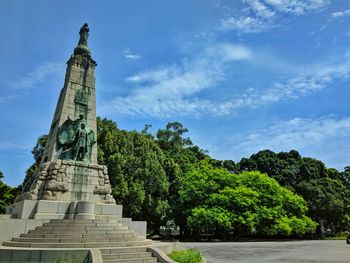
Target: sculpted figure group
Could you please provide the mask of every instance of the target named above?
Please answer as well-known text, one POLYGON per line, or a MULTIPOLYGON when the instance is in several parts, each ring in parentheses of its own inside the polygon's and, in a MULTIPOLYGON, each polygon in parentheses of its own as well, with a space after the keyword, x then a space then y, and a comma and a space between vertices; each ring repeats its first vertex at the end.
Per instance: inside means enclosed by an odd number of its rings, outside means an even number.
POLYGON ((67 160, 71 160, 82 161, 87 163, 91 161, 91 156, 92 148, 96 141, 94 133, 88 126, 85 119, 84 119, 83 115, 80 115, 79 119, 73 121, 69 118, 60 126, 58 130, 57 143, 57 152, 60 159, 67 160))

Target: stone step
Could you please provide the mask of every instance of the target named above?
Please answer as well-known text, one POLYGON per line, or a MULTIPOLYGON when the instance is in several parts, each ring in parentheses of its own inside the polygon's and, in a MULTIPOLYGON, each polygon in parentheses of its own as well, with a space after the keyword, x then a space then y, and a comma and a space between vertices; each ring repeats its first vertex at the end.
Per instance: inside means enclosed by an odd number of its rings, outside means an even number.
MULTIPOLYGON (((69 233, 65 234, 66 233, 54 234, 44 234, 31 233, 27 234, 21 234, 20 237, 27 238, 84 238, 88 239, 90 238, 94 238, 98 235, 94 234, 73 234, 69 233)), ((104 234, 103 237, 126 238, 137 238, 142 237, 138 235, 130 232, 131 233, 119 233, 115 234, 112 233, 104 234)))
POLYGON ((115 242, 100 242, 78 243, 45 243, 27 242, 23 242, 7 241, 3 243, 4 246, 17 247, 22 247, 43 248, 96 248, 115 247, 140 246, 144 246, 151 245, 153 241, 149 240, 143 240, 141 241, 137 241, 115 242))
POLYGON ((148 263, 157 262, 157 258, 155 257, 148 257, 144 258, 140 258, 124 259, 119 259, 103 260, 104 263, 148 263))
POLYGON ((122 222, 122 220, 108 219, 51 219, 50 222, 53 223, 88 223, 118 223, 122 222))
POLYGON ((100 248, 101 254, 107 255, 108 254, 127 253, 146 252, 147 252, 147 247, 143 246, 134 246, 132 247, 128 247, 108 248, 100 248))
POLYGON ((50 225, 46 226, 40 226, 36 227, 36 230, 42 229, 49 230, 56 230, 54 229, 67 231, 76 230, 115 230, 119 230, 128 229, 127 227, 123 226, 103 226, 99 227, 95 226, 81 226, 77 225, 67 226, 61 226, 50 225))
POLYGON ((85 223, 78 224, 76 223, 45 223, 41 226, 48 227, 46 226, 63 227, 79 226, 81 227, 85 226, 86 227, 109 227, 114 226, 121 227, 125 226, 121 223, 85 223))
POLYGON ((85 234, 98 235, 111 234, 126 233, 130 233, 132 232, 127 229, 105 230, 97 229, 93 230, 79 229, 38 229, 34 230, 29 230, 28 233, 31 234, 60 234, 64 233, 79 234, 85 234))
POLYGON ((133 241, 141 241, 145 240, 144 238, 130 237, 99 237, 81 238, 77 237, 67 238, 35 238, 29 237, 31 238, 25 237, 21 237, 19 238, 12 238, 12 241, 19 242, 45 243, 47 242, 50 243, 73 243, 102 242, 112 242, 133 241))
POLYGON ((149 252, 135 252, 133 253, 126 253, 108 254, 102 254, 102 259, 104 260, 121 259, 141 258, 143 258, 151 257, 153 253, 149 252))

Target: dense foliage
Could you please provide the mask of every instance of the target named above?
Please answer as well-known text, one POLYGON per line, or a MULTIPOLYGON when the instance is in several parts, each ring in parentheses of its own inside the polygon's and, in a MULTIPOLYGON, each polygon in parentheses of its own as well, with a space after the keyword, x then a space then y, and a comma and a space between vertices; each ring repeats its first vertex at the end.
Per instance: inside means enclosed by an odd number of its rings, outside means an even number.
MULTIPOLYGON (((314 231, 317 224, 319 233, 324 233, 327 229, 334 234, 350 227, 350 167, 346 167, 343 172, 326 168, 321 161, 311 158, 301 157, 297 151, 275 153, 269 150, 259 152, 236 163, 230 159, 222 161, 211 158, 208 153, 192 143, 191 139, 185 136, 187 129, 179 122, 168 123, 164 129, 159 129, 154 136, 148 132, 149 124, 141 132, 120 130, 113 121, 97 118, 98 162, 108 167, 114 197, 118 203, 123 204, 124 214, 137 220, 147 220, 149 228, 157 232, 161 226, 171 219, 178 225, 182 236, 209 235, 225 238, 241 236, 301 236, 314 231)), ((24 184, 35 172, 41 160, 47 137, 41 135, 32 151, 35 162, 27 170, 24 184)), ((14 198, 14 190, 0 181, 0 209, 4 209, 14 198)))
POLYGON ((13 188, 9 186, 2 182, 3 174, 0 170, 0 214, 3 213, 5 213, 6 207, 12 203, 13 201, 13 200, 18 192, 18 188, 13 188))
POLYGON ((275 153, 269 150, 265 150, 252 155, 250 158, 244 158, 236 165, 236 169, 240 171, 259 171, 263 173, 267 173, 270 177, 275 178, 281 185, 293 190, 300 195, 307 201, 309 209, 309 216, 318 222, 320 227, 319 231, 324 231, 328 229, 333 233, 349 228, 350 210, 350 193, 349 189, 350 171, 346 166, 344 172, 340 172, 333 168, 327 169, 321 161, 307 157, 302 158, 297 151, 275 153))
POLYGON ((233 174, 222 168, 216 168, 211 165, 205 160, 194 166, 182 179, 182 183, 180 189, 180 197, 188 217, 188 223, 192 231, 197 234, 204 233, 215 233, 216 236, 221 237, 229 234, 234 236, 256 234, 260 236, 273 236, 280 235, 285 236, 294 235, 296 236, 314 232, 316 227, 316 223, 306 216, 307 205, 303 198, 289 190, 280 186, 276 180, 258 172, 245 172, 238 174, 233 174))
POLYGON ((99 163, 106 165, 109 169, 109 174, 114 196, 118 203, 123 204, 125 215, 137 220, 147 220, 153 229, 158 229, 165 222, 169 208, 167 197, 169 188, 169 185, 164 168, 165 162, 165 156, 153 138, 145 134, 134 131, 129 132, 118 129, 116 124, 109 120, 98 118, 98 136, 97 140, 98 144, 98 155, 99 163))
POLYGON ((43 156, 45 147, 48 137, 48 135, 41 135, 37 140, 36 144, 33 148, 31 152, 35 161, 34 162, 26 171, 25 179, 24 180, 21 187, 25 187, 30 178, 34 175, 38 168, 43 156))

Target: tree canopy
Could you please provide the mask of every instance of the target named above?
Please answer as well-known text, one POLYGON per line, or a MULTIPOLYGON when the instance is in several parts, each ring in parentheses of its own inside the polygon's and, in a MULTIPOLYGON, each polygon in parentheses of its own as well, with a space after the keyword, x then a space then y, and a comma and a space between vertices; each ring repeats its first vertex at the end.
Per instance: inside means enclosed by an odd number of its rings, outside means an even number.
POLYGON ((237 174, 233 174, 222 168, 214 167, 206 160, 195 165, 182 179, 182 183, 180 189, 180 198, 183 205, 188 216, 188 224, 193 232, 200 233, 215 233, 218 237, 230 234, 234 236, 255 234, 260 235, 274 236, 279 235, 285 236, 294 235, 301 235, 314 232, 316 225, 310 218, 306 216, 307 205, 303 198, 289 190, 280 186, 277 181, 271 178, 267 175, 259 172, 244 172, 237 174))
POLYGON ((0 170, 0 213, 5 213, 6 207, 12 203, 15 196, 18 191, 17 192, 17 188, 13 188, 3 183, 1 179, 4 177, 2 172, 0 170))
POLYGON ((319 223, 319 231, 323 231, 328 228, 335 233, 336 232, 349 227, 348 219, 350 215, 349 206, 350 208, 349 174, 347 170, 340 172, 333 168, 327 169, 325 165, 321 161, 308 157, 301 157, 297 151, 275 153, 269 150, 264 150, 252 155, 250 158, 243 158, 237 165, 239 171, 259 171, 266 174, 275 179, 283 186, 293 190, 300 195, 307 201, 309 209, 308 215, 319 223))
POLYGON ((131 217, 136 220, 147 220, 153 229, 159 228, 166 220, 169 209, 169 205, 167 200, 167 196, 169 189, 169 183, 164 169, 165 163, 165 155, 154 140, 145 134, 134 131, 129 132, 118 129, 116 124, 109 120, 98 118, 98 135, 97 139, 98 145, 98 155, 100 164, 104 164, 108 167, 110 180, 114 197, 119 204, 123 204, 124 210, 124 214, 131 217))

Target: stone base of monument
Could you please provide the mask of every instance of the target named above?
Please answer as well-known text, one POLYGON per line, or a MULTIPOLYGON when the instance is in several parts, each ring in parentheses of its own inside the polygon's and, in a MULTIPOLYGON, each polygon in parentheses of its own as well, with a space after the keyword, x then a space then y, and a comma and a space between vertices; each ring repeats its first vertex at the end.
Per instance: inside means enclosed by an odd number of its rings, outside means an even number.
POLYGON ((45 258, 53 262, 128 262, 132 263, 161 262, 173 262, 164 252, 169 253, 174 249, 170 244, 156 243, 146 238, 146 231, 147 223, 143 221, 134 221, 130 218, 122 218, 122 205, 116 205, 111 193, 107 170, 104 166, 87 164, 82 162, 57 160, 43 164, 26 191, 16 198, 16 202, 7 208, 7 215, 0 216, 0 243, 4 243, 0 250, 0 262, 45 262, 45 258))
MULTIPOLYGON (((19 237, 15 237, 8 241, 5 241, 0 249, 0 262, 46 262, 45 259, 50 259, 50 262, 111 262, 125 262, 136 263, 159 262, 174 262, 165 255, 176 248, 172 244, 157 243, 147 239, 136 232, 123 225, 123 220, 109 219, 51 219, 50 221, 43 224, 23 233, 19 237)), ((20 219, 11 219, 14 220, 22 220, 20 219)))
POLYGON ((106 204, 101 204, 88 201, 76 201, 72 202, 58 201, 36 200, 23 200, 10 205, 7 209, 6 213, 12 215, 11 218, 30 219, 51 219, 74 218, 80 219, 111 218, 122 218, 122 205, 106 204))
POLYGON ((8 216, 0 218, 0 229, 6 229, 6 236, 4 232, 0 234, 0 242, 25 232, 51 219, 63 219, 112 220, 121 220, 130 230, 135 231, 141 235, 146 237, 146 231, 147 223, 144 221, 134 221, 130 218, 122 218, 122 205, 106 204, 101 204, 88 201, 80 201, 68 202, 58 201, 36 200, 23 200, 13 204, 7 208, 7 212, 8 216))
POLYGON ((173 262, 162 251, 169 252, 173 250, 171 245, 154 242, 146 239, 146 231, 147 223, 143 221, 134 221, 130 218, 122 218, 122 205, 116 205, 112 195, 106 167, 99 165, 73 161, 57 160, 44 163, 28 187, 21 195, 17 197, 15 203, 7 207, 7 215, 0 216, 0 243, 4 243, 0 250, 0 262, 45 262, 45 257, 53 262, 131 262, 135 263, 156 262, 173 262))
POLYGON ((107 167, 102 165, 85 163, 81 161, 67 160, 53 160, 55 161, 46 162, 40 165, 39 169, 29 182, 26 183, 24 192, 16 198, 15 203, 24 200, 37 200, 60 201, 72 202, 73 201, 90 201, 95 203, 112 204, 116 204, 111 194, 112 190, 110 185, 107 167))
POLYGON ((46 262, 45 259, 49 259, 53 262, 128 262, 132 263, 159 262, 174 262, 165 255, 175 249, 172 244, 156 243, 146 238, 146 221, 134 221, 130 218, 122 218, 122 205, 97 203, 89 201, 76 201, 72 202, 41 200, 21 200, 7 208, 7 215, 0 216, 0 242, 4 244, 0 249, 0 262, 46 262))

